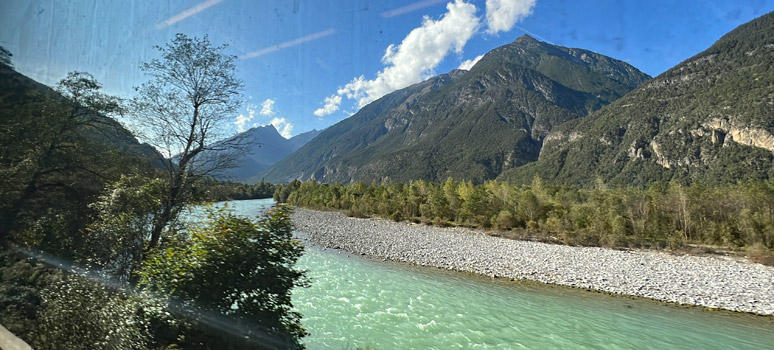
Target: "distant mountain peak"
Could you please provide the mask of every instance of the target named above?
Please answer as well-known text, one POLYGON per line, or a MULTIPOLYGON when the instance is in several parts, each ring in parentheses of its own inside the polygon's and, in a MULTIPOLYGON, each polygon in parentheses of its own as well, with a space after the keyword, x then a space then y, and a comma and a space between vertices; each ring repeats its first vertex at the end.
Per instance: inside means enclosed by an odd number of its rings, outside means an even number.
POLYGON ((516 39, 514 42, 517 43, 540 43, 539 41, 529 35, 525 34, 516 39))
POLYGON ((468 70, 458 69, 454 69, 445 74, 453 78, 456 78, 468 72, 468 70))
POLYGON ((354 115, 330 127, 291 155, 277 163, 259 177, 269 181, 284 182, 296 179, 330 182, 406 182, 418 179, 438 181, 451 177, 481 182, 495 177, 505 170, 537 160, 543 137, 556 125, 585 115, 611 102, 650 78, 624 62, 585 50, 566 48, 542 43, 529 36, 523 36, 514 42, 486 53, 470 71, 454 70, 388 94, 364 107, 354 115))
MULTIPOLYGON (((235 136, 241 138, 245 143, 246 147, 237 161, 237 166, 224 172, 219 178, 226 179, 251 182, 250 178, 267 169, 275 163, 299 148, 320 133, 320 131, 314 130, 308 131, 287 139, 282 136, 274 125, 268 123, 267 125, 255 126, 235 136)), ((262 179, 258 178, 253 181, 259 181, 262 179)))
MULTIPOLYGON (((273 127, 273 125, 269 124, 265 125, 261 125, 252 127, 246 131, 244 132, 249 132, 255 130, 264 130, 269 127, 273 127)), ((276 128, 275 129, 276 131, 276 128)))

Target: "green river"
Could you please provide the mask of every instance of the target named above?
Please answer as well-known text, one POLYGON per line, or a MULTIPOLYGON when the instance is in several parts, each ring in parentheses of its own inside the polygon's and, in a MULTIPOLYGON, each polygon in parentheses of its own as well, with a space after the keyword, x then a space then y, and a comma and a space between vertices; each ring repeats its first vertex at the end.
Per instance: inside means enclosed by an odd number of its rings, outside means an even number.
MULTIPOLYGON (((304 339, 308 349, 353 349, 357 346, 372 349, 774 349, 774 318, 727 312, 670 306, 655 301, 616 296, 562 287, 499 280, 463 273, 353 256, 340 251, 308 245, 299 267, 309 270, 312 287, 294 291, 294 305, 303 315, 303 324, 311 335, 304 339)), ((272 199, 231 202, 230 206, 240 214, 251 216, 272 204, 272 199)))

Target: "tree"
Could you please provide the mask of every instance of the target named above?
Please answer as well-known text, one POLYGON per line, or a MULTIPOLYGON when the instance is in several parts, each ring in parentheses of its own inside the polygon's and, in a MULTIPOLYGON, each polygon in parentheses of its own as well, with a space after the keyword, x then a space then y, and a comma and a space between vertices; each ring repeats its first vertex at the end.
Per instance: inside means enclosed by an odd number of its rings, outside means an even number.
POLYGON ((209 222, 200 227, 192 229, 189 237, 171 241, 167 248, 147 257, 140 272, 140 286, 183 304, 190 323, 183 328, 184 348, 254 349, 275 348, 288 349, 303 348, 298 340, 307 334, 300 324, 301 315, 292 310, 291 292, 294 287, 309 286, 304 271, 294 268, 303 251, 303 246, 293 236, 289 208, 280 206, 266 213, 256 222, 235 216, 225 211, 211 213, 209 222))
POLYGON ((526 190, 521 193, 518 201, 517 208, 518 213, 527 221, 534 221, 538 218, 540 210, 540 204, 538 199, 536 195, 530 190, 526 190))
POLYGON ((148 301, 99 283, 77 274, 51 273, 45 278, 49 280, 41 291, 41 303, 35 321, 34 335, 31 340, 35 349, 51 350, 62 349, 82 349, 137 350, 153 348, 153 340, 149 336, 149 322, 138 309, 152 310, 155 306, 148 301))
POLYGON ((242 103, 241 94, 243 84, 235 75, 235 57, 224 53, 226 45, 213 46, 207 38, 190 38, 183 34, 177 34, 175 38, 164 47, 156 46, 162 57, 143 64, 142 70, 150 76, 151 80, 137 88, 138 95, 132 102, 133 119, 136 123, 135 131, 146 141, 162 153, 167 176, 167 187, 162 197, 162 209, 154 220, 149 246, 154 248, 158 243, 163 229, 177 220, 180 211, 192 198, 192 188, 195 182, 203 176, 231 167, 241 146, 239 138, 232 138, 217 142, 226 136, 226 126, 242 103))
POLYGON ((684 239, 687 240, 691 238, 692 230, 692 223, 690 210, 691 202, 689 195, 683 185, 678 182, 673 180, 669 184, 668 192, 671 198, 670 202, 673 203, 673 209, 679 222, 678 226, 681 230, 684 239))
MULTIPOLYGON (((0 238, 17 228, 20 215, 26 212, 32 214, 49 211, 51 207, 61 208, 65 202, 69 206, 77 202, 87 202, 89 195, 98 193, 110 166, 110 147, 104 147, 116 133, 118 124, 105 116, 117 115, 121 110, 118 99, 101 92, 101 86, 91 74, 80 72, 72 72, 56 86, 59 96, 49 92, 32 90, 14 100, 6 101, 16 104, 3 123, 4 128, 0 132, 0 211, 0 238), (34 203, 43 204, 42 208, 32 208, 34 203), (61 200, 57 206, 53 204, 55 200, 61 200)), ((8 89, 24 89, 21 85, 9 85, 8 89)))
POLYGON ((119 180, 107 185, 97 200, 89 205, 94 213, 94 219, 86 228, 83 246, 78 249, 84 265, 90 268, 95 268, 116 278, 123 281, 129 280, 130 274, 141 262, 144 239, 149 235, 149 231, 152 227, 153 214, 159 211, 159 193, 163 183, 162 179, 149 179, 142 176, 122 176, 119 180))

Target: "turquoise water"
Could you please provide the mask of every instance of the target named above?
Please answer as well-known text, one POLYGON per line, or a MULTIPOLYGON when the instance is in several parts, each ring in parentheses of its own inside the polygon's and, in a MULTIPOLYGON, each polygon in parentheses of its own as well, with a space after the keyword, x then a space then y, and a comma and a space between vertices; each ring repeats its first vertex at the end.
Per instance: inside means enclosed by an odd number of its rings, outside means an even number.
MULTIPOLYGON (((308 246, 305 255, 300 262, 301 267, 308 270, 313 286, 294 292, 294 305, 303 315, 303 324, 311 334, 305 341, 309 349, 345 349, 368 346, 372 349, 774 349, 774 322, 773 318, 668 306, 654 301, 612 296, 566 288, 498 280, 462 273, 369 259, 315 246, 308 246)), ((233 202, 232 206, 240 213, 250 215, 271 204, 271 200, 233 202)))

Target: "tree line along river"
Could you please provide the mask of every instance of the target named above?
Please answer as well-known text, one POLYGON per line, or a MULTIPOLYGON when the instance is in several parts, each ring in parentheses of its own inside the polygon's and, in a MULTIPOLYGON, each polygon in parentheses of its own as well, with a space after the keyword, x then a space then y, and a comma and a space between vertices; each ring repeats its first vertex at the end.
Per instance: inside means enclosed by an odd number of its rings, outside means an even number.
MULTIPOLYGON (((294 291, 294 307, 303 315, 303 326, 312 334, 303 340, 309 349, 343 349, 368 346, 372 349, 469 349, 519 349, 774 349, 774 319, 770 317, 670 306, 656 301, 609 295, 568 288, 532 283, 522 283, 393 262, 376 260, 307 244, 305 254, 299 262, 300 267, 307 270, 312 283, 311 287, 294 291)), ((228 202, 229 206, 239 215, 253 216, 272 205, 271 199, 228 202)))

